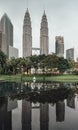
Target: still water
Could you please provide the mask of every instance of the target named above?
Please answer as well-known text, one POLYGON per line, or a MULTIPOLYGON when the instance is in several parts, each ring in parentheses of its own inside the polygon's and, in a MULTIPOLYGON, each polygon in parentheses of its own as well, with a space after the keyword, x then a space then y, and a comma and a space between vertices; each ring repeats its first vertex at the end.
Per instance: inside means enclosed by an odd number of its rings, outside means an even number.
POLYGON ((6 82, 8 83, 0 83, 0 130, 78 130, 78 87, 78 83, 12 83, 6 82))

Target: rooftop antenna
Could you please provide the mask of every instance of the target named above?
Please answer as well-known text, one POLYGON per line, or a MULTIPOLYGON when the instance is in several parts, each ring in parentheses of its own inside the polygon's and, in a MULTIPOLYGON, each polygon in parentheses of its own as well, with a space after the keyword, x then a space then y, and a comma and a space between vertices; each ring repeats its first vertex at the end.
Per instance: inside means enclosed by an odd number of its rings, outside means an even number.
POLYGON ((44 15, 45 13, 45 1, 43 0, 43 5, 44 15))
POLYGON ((44 16, 45 14, 45 9, 44 11, 44 16))
POLYGON ((27 8, 27 10, 29 5, 28 0, 26 0, 27 8))

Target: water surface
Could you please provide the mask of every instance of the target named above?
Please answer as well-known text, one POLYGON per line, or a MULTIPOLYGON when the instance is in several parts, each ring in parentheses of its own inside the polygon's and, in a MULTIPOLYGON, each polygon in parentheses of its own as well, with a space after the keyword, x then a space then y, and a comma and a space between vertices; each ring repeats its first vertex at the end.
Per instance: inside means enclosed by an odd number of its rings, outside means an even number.
POLYGON ((6 82, 8 83, 0 83, 0 130, 77 130, 78 128, 78 87, 78 83, 10 83, 6 82))

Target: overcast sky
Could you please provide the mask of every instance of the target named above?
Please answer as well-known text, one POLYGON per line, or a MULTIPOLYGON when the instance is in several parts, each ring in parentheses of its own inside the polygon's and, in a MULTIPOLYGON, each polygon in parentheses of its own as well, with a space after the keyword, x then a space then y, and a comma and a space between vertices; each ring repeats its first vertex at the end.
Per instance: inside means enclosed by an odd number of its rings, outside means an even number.
POLYGON ((0 0, 0 19, 5 12, 6 12, 9 17, 10 18, 12 23, 14 27, 14 47, 15 47, 19 49, 19 56, 22 56, 22 39, 23 25, 23 21, 25 13, 27 8, 29 8, 30 16, 31 16, 32 26, 33 43, 33 47, 39 47, 40 28, 40 24, 41 20, 44 10, 45 10, 47 17, 48 21, 49 33, 49 51, 51 52, 55 52, 55 36, 59 36, 60 35, 64 37, 64 40, 65 50, 72 47, 75 47, 75 53, 77 56, 78 40, 78 0, 0 0))

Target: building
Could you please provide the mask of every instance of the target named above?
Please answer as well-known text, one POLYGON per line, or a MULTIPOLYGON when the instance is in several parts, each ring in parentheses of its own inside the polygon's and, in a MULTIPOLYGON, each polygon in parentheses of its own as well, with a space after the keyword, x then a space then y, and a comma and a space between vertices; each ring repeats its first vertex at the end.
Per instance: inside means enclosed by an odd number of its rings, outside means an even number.
POLYGON ((41 22, 40 35, 40 54, 42 55, 43 54, 48 55, 49 51, 49 43, 48 30, 48 25, 47 18, 44 10, 44 13, 42 17, 41 22))
POLYGON ((18 49, 14 47, 10 46, 9 47, 9 59, 13 57, 18 58, 18 49))
POLYGON ((67 49, 66 52, 66 59, 70 59, 74 61, 74 48, 69 48, 71 49, 67 49))
POLYGON ((6 53, 9 58, 9 45, 12 46, 13 46, 13 23, 12 25, 11 21, 6 13, 2 16, 1 21, 2 32, 6 35, 6 43, 7 49, 7 53, 6 53))
POLYGON ((6 38, 5 34, 1 31, 0 32, 0 50, 3 51, 6 55, 7 53, 7 49, 6 42, 6 38))
POLYGON ((2 31, 1 25, 1 21, 0 24, 0 50, 4 52, 6 55, 7 51, 6 40, 6 36, 5 35, 2 31))
POLYGON ((27 10, 24 17, 23 28, 23 57, 27 57, 32 55, 32 34, 31 21, 30 15, 28 9, 27 10))
POLYGON ((64 38, 61 36, 56 36, 55 39, 56 40, 55 43, 55 52, 58 57, 64 57, 64 38))

